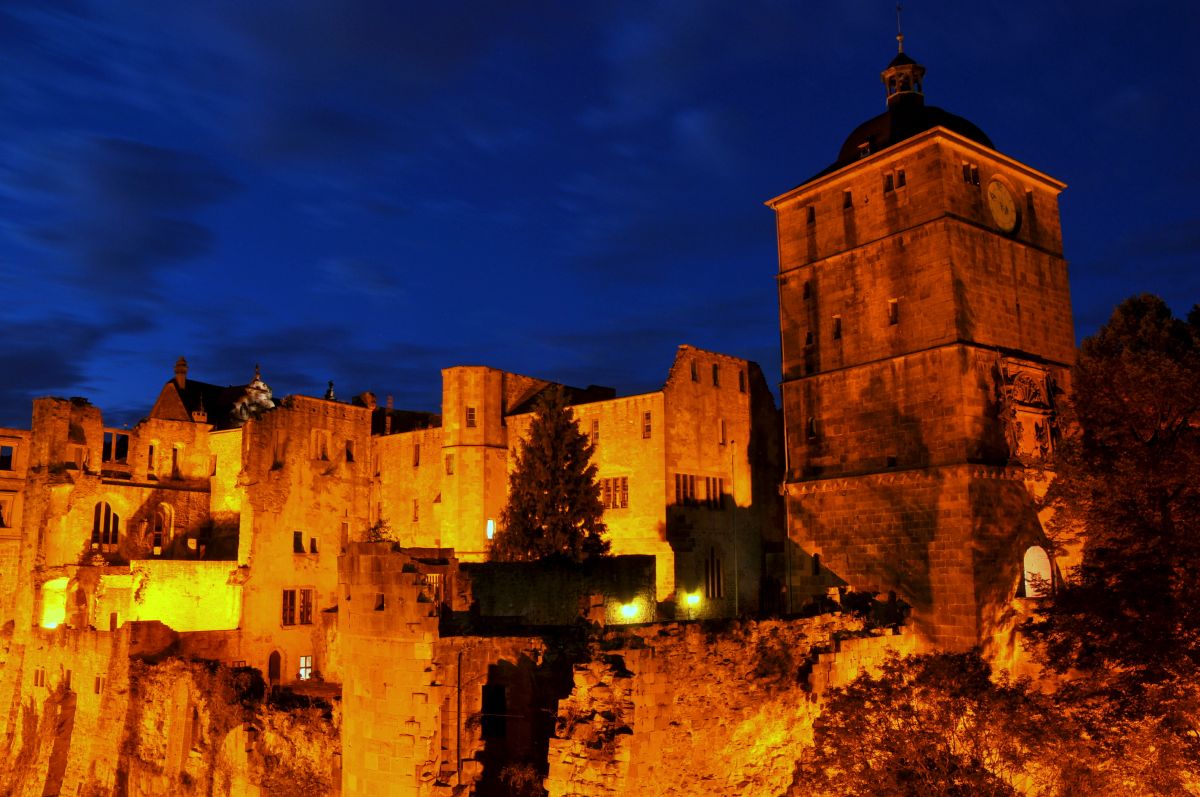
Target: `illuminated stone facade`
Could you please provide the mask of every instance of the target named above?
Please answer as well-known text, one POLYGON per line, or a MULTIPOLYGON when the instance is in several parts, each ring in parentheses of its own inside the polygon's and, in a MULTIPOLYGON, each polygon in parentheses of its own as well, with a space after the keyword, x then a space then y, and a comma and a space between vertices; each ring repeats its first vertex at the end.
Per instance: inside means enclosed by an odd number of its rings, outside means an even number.
POLYGON ((777 216, 789 536, 802 550, 793 560, 789 579, 797 593, 814 593, 839 584, 874 592, 896 591, 911 606, 926 638, 952 649, 986 641, 1020 584, 1023 552, 1045 539, 1024 482, 1030 477, 1023 466, 1048 462, 1055 435, 1054 405, 1067 385, 1075 350, 1069 292, 1057 206, 1063 184, 995 150, 985 135, 967 121, 925 104, 920 89, 924 70, 901 53, 884 74, 889 111, 854 130, 831 168, 768 203, 777 216))

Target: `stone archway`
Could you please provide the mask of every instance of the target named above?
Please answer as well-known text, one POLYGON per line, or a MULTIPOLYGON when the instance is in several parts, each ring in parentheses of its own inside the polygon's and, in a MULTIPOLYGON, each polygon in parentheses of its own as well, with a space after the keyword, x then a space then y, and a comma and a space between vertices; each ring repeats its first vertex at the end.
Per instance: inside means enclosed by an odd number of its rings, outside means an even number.
POLYGON ((1028 598, 1038 598, 1047 597, 1051 590, 1053 582, 1053 571, 1050 559, 1045 549, 1036 545, 1028 548, 1025 552, 1023 559, 1023 577, 1024 595, 1028 598))
POLYGON ((268 664, 268 683, 271 688, 278 686, 281 678, 282 662, 280 653, 273 650, 269 657, 268 664))

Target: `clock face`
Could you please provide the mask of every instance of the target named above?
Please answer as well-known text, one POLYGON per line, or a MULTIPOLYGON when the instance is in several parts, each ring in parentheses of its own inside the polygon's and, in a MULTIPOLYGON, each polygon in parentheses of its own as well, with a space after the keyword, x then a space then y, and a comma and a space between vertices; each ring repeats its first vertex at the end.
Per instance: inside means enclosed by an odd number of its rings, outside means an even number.
POLYGON ((1018 222, 1018 214, 1015 199, 1010 189, 1003 183, 997 180, 991 180, 987 186, 986 195, 988 207, 995 222, 1002 231, 1009 233, 1015 230, 1018 222))

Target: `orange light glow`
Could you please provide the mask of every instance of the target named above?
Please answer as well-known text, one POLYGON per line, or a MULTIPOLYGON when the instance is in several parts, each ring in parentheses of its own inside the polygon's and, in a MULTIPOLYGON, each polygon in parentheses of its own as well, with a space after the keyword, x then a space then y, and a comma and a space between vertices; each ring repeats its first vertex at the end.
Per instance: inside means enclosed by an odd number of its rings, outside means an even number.
POLYGON ((55 629, 65 621, 66 592, 68 580, 65 576, 42 583, 42 614, 40 624, 44 629, 55 629))

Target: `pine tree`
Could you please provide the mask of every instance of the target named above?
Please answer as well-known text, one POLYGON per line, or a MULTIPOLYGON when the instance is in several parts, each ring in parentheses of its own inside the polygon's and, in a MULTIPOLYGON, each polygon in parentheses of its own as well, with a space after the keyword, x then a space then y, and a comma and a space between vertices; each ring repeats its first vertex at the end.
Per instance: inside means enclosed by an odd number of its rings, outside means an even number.
POLYGON ((606 531, 595 466, 591 462, 594 447, 580 430, 569 409, 562 386, 554 386, 540 397, 527 436, 523 442, 510 476, 508 502, 501 516, 501 526, 490 545, 489 558, 499 561, 531 561, 554 557, 565 558, 575 562, 607 553, 610 543, 603 537, 606 531))

